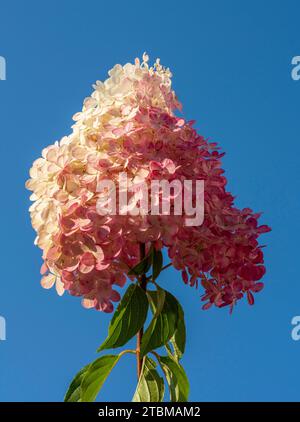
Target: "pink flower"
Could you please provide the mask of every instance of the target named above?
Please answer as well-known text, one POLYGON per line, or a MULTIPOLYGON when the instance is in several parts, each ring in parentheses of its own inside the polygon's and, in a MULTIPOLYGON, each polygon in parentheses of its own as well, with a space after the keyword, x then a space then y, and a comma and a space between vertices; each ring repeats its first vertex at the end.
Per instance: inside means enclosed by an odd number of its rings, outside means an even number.
MULTIPOLYGON (((74 116, 75 122, 71 135, 45 149, 42 156, 33 165, 27 187, 34 192, 31 198, 34 202, 30 209, 33 226, 37 232, 36 243, 43 249, 44 268, 43 287, 50 288, 55 282, 60 295, 65 289, 72 295, 82 297, 84 307, 94 307, 105 312, 112 312, 114 303, 121 298, 115 287, 123 287, 130 269, 140 261, 139 242, 144 242, 148 252, 153 242, 158 249, 165 247, 174 267, 181 271, 184 283, 196 287, 200 280, 205 292, 201 300, 205 302, 202 308, 232 306, 246 294, 249 303, 254 304, 253 293, 259 292, 264 285, 260 281, 265 272, 262 250, 257 238, 270 230, 266 225, 258 226, 259 215, 248 208, 240 210, 234 206, 233 197, 226 189, 227 180, 221 167, 221 159, 224 154, 219 152, 217 144, 210 143, 197 133, 192 123, 175 116, 174 110, 181 107, 171 86, 170 73, 157 62, 152 69, 145 60, 142 64, 117 65, 110 73, 110 78, 103 84, 97 83, 91 97, 85 100, 82 111, 74 116), (178 215, 100 215, 97 211, 97 201, 109 202, 107 190, 97 191, 97 185, 102 179, 117 182, 120 172, 126 172, 129 179, 136 183, 136 191, 128 195, 141 195, 137 180, 146 179, 150 197, 150 186, 152 180, 205 180, 204 221, 201 226, 185 226, 186 214, 178 215)), ((171 193, 167 201, 172 208, 178 198, 171 193)), ((158 194, 158 203, 162 202, 158 194)))

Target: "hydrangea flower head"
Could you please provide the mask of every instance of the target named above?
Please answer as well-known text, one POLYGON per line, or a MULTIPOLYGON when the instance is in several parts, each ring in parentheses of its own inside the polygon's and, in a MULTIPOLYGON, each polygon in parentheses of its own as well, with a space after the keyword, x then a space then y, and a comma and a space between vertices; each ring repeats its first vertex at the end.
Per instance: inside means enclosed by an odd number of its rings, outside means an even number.
MULTIPOLYGON (((248 208, 240 210, 234 206, 233 197, 226 189, 226 180, 221 164, 222 154, 215 143, 210 143, 196 132, 192 123, 174 113, 182 108, 171 86, 171 73, 157 61, 152 68, 148 64, 148 58, 145 54, 141 63, 137 58, 134 64, 116 65, 109 73, 109 77, 104 83, 97 81, 92 95, 84 100, 82 111, 75 115, 71 134, 43 150, 42 157, 34 161, 26 187, 32 191, 30 212, 33 226, 37 233, 35 243, 43 250, 42 287, 49 288, 55 284, 59 295, 66 290, 72 295, 82 297, 83 305, 107 312, 113 311, 113 302, 119 301, 120 295, 115 288, 124 286, 130 269, 140 261, 140 243, 145 243, 147 252, 153 244, 156 249, 166 248, 173 266, 181 272, 184 283, 197 287, 200 281, 205 291, 202 298, 204 310, 214 305, 221 307, 228 305, 232 308, 237 301, 246 295, 250 304, 254 302, 253 293, 260 291, 264 285, 259 281, 265 273, 262 249, 258 242, 259 235, 270 230, 266 225, 258 226, 259 215, 248 208), (205 184, 204 207, 204 220, 202 225, 190 227, 185 224, 186 215, 154 215, 147 213, 136 215, 127 214, 101 215, 97 212, 97 201, 107 201, 108 192, 97 189, 102 179, 116 182, 123 171, 135 187, 139 185, 139 179, 147 182, 150 191, 151 180, 192 180, 203 180, 205 184)), ((175 197, 170 198, 170 202, 174 205, 175 197)), ((131 195, 137 195, 133 188, 131 195)))

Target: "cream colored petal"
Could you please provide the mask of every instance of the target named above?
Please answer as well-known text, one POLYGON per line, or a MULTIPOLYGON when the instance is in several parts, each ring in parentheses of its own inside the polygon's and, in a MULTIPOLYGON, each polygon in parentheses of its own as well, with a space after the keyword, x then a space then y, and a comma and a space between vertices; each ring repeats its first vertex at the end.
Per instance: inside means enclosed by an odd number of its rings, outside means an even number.
POLYGON ((55 282, 56 278, 56 276, 52 274, 49 274, 41 278, 41 284, 43 288, 48 289, 52 288, 55 282))
POLYGON ((57 276, 56 283, 56 290, 59 296, 62 296, 63 295, 65 291, 64 286, 60 278, 58 277, 57 276))

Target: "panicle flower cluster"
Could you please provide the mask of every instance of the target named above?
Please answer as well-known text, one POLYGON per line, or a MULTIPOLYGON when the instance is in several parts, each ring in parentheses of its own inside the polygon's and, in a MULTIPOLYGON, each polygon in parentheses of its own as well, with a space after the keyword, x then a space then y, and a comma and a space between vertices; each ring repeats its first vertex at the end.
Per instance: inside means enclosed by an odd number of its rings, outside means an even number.
POLYGON ((148 57, 144 54, 142 64, 137 58, 134 64, 116 65, 109 73, 109 77, 104 83, 97 81, 91 96, 85 99, 82 110, 74 116, 75 123, 71 134, 43 150, 42 156, 33 163, 26 187, 32 191, 30 212, 33 226, 37 233, 35 243, 43 250, 42 287, 49 288, 55 285, 60 296, 66 290, 72 295, 82 297, 83 306, 109 312, 113 311, 113 303, 121 298, 115 286, 124 286, 129 270, 140 261, 139 242, 146 243, 147 251, 153 243, 156 249, 167 248, 169 257, 174 267, 181 272, 184 283, 197 287, 199 280, 205 290, 203 308, 207 309, 213 305, 220 307, 228 305, 232 308, 236 301, 246 295, 250 304, 254 302, 253 293, 261 290, 264 284, 259 281, 265 273, 262 248, 258 243, 259 235, 270 230, 266 225, 259 226, 257 222, 259 215, 248 208, 240 210, 233 205, 233 196, 226 189, 226 180, 221 164, 221 156, 216 143, 210 143, 197 133, 192 122, 176 116, 173 112, 181 107, 171 86, 171 73, 157 61, 152 68, 148 64, 148 57), (185 215, 98 215, 96 206, 98 199, 108 194, 97 190, 98 183, 103 179, 116 181, 120 172, 126 172, 128 178, 134 181, 144 179, 150 184, 152 180, 205 180, 204 221, 202 225, 189 227, 184 224, 185 215))

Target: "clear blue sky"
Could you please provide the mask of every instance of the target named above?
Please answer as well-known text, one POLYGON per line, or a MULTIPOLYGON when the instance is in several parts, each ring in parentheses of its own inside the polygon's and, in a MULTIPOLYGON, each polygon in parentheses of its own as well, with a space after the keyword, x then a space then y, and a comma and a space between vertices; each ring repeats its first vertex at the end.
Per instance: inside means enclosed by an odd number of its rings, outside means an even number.
MULTIPOLYGON (((273 232, 264 236, 267 271, 264 290, 256 296, 256 305, 250 308, 245 301, 239 303, 231 317, 227 309, 202 311, 198 292, 183 285, 178 274, 170 269, 162 278, 161 284, 174 293, 184 305, 188 330, 188 342, 184 363, 191 382, 191 400, 213 401, 248 400, 299 400, 300 343, 291 339, 291 318, 300 314, 299 242, 300 234, 299 203, 300 177, 299 167, 300 139, 299 109, 300 105, 300 82, 291 80, 291 57, 300 55, 299 24, 300 4, 296 1, 226 1, 207 0, 178 2, 153 0, 149 2, 133 1, 26 1, 0 0, 0 55, 7 59, 7 80, 0 83, 1 195, 1 258, 0 313, 7 319, 7 341, 0 343, 0 401, 60 401, 71 378, 78 369, 96 357, 95 350, 106 334, 109 317, 99 312, 83 310, 78 299, 66 295, 61 298, 53 291, 45 291, 39 286, 41 251, 33 246, 34 235, 28 216, 28 192, 23 188, 32 161, 39 156, 42 148, 68 133, 72 123, 71 116, 80 109, 83 100, 91 91, 91 84, 97 79, 106 79, 107 71, 116 63, 125 63, 147 51, 152 59, 158 58, 173 71, 175 89, 184 106, 185 117, 196 119, 200 133, 220 143, 226 155, 223 161, 231 190, 237 197, 237 205, 264 211, 262 222, 272 226, 273 232)), ((102 391, 101 400, 130 400, 136 385, 134 357, 125 357, 115 369, 102 391)))

